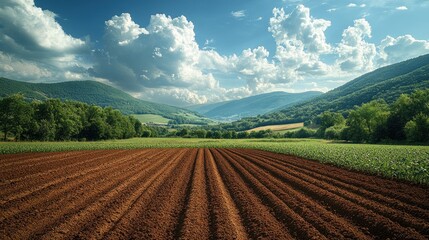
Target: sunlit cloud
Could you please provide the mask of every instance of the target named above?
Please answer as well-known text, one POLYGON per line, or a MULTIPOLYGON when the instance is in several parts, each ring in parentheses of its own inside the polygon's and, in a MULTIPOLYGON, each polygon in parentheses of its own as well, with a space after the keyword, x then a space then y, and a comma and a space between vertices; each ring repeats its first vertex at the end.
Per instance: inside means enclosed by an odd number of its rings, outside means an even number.
POLYGON ((246 11, 244 10, 239 10, 237 11, 232 11, 231 14, 234 18, 240 19, 245 17, 246 15, 246 11))
POLYGON ((398 6, 400 7, 396 7, 396 10, 403 11, 407 10, 409 9, 405 6, 398 6))

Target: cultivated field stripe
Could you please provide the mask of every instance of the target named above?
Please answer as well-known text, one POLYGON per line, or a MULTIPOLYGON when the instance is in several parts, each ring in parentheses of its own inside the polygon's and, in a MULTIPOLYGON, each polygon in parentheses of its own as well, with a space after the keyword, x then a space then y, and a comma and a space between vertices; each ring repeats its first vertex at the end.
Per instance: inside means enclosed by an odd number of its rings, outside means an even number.
POLYGON ((74 167, 81 166, 84 168, 92 166, 96 166, 100 163, 95 160, 103 161, 103 158, 107 158, 111 156, 120 155, 128 150, 123 150, 121 151, 110 151, 106 154, 99 154, 96 152, 90 152, 85 156, 85 160, 80 159, 80 160, 73 158, 72 159, 66 158, 66 161, 64 161, 64 166, 59 165, 54 168, 42 169, 34 169, 30 170, 27 168, 23 169, 19 167, 19 172, 15 173, 18 177, 6 180, 9 183, 15 183, 21 181, 27 181, 31 182, 34 179, 39 179, 45 177, 45 176, 56 175, 62 176, 64 172, 73 171, 74 167))
POLYGON ((8 210, 4 212, 0 222, 4 220, 4 218, 9 218, 18 213, 23 212, 29 209, 33 209, 40 205, 62 196, 75 192, 75 189, 79 189, 79 186, 83 186, 90 183, 95 180, 99 181, 101 177, 112 177, 111 174, 117 174, 118 170, 123 170, 122 166, 126 164, 129 166, 129 161, 132 160, 129 155, 125 158, 118 158, 113 161, 109 161, 92 169, 80 171, 77 169, 69 175, 59 179, 61 181, 51 181, 47 183, 48 187, 45 184, 41 185, 42 189, 35 189, 32 191, 25 191, 9 197, 2 207, 8 210), (19 203, 19 207, 12 207, 17 205, 17 201, 19 203))
MULTIPOLYGON (((186 149, 181 149, 183 154, 179 154, 174 160, 174 164, 158 177, 148 189, 124 215, 104 237, 108 239, 115 238, 113 239, 123 238, 123 236, 128 236, 135 239, 158 239, 173 238, 175 225, 179 215, 180 209, 184 207, 180 201, 177 191, 180 191, 184 203, 185 194, 184 192, 187 184, 190 179, 185 174, 190 174, 190 169, 193 165, 193 161, 185 161, 190 158, 194 161, 196 154, 196 150, 186 149)), ((169 150, 174 153, 180 150, 169 150)), ((171 158, 166 160, 172 160, 171 158)))
MULTIPOLYGON (((230 155, 225 151, 220 152, 231 164, 231 165, 240 176, 246 184, 248 188, 252 189, 256 193, 256 197, 258 197, 265 205, 271 209, 277 219, 278 222, 283 224, 285 228, 288 228, 290 233, 295 237, 309 239, 313 238, 318 239, 326 239, 317 229, 308 222, 301 216, 295 212, 277 196, 264 185, 252 174, 236 160, 230 155)), ((337 235, 332 237, 338 237, 337 235)))
POLYGON ((44 171, 48 171, 59 167, 60 168, 65 166, 69 164, 73 164, 77 161, 81 161, 81 158, 85 156, 86 157, 92 158, 93 156, 97 156, 98 152, 76 152, 73 154, 63 154, 63 156, 58 156, 53 159, 47 154, 46 154, 45 158, 40 158, 35 162, 31 164, 24 164, 19 166, 15 166, 12 168, 7 168, 0 170, 1 175, 6 182, 10 182, 17 181, 17 177, 27 176, 39 173, 43 170, 44 171), (16 172, 16 169, 19 169, 19 172, 16 172), (15 178, 10 178, 12 176, 15 178))
MULTIPOLYGON (((15 167, 27 164, 31 164, 33 162, 39 162, 40 159, 61 159, 61 157, 66 157, 71 155, 75 156, 75 155, 80 153, 84 154, 88 152, 76 151, 72 151, 68 152, 52 152, 48 153, 44 152, 36 153, 30 153, 8 154, 0 154, 0 169, 4 169, 9 166, 13 166, 15 167)), ((98 150, 98 152, 102 152, 104 150, 98 150)))
MULTIPOLYGON (((162 174, 165 170, 169 168, 174 161, 169 162, 167 161, 172 155, 168 152, 160 157, 161 160, 156 162, 152 165, 146 166, 145 164, 142 168, 138 168, 130 176, 123 180, 115 180, 119 184, 111 191, 107 192, 94 202, 90 204, 82 204, 80 209, 70 218, 60 224, 52 231, 47 235, 43 237, 46 239, 60 238, 65 231, 74 238, 86 239, 87 238, 94 238, 101 239, 105 233, 111 229, 116 223, 127 211, 145 191, 150 184, 162 174)), ((138 162, 138 158, 133 159, 138 162)))
POLYGON ((189 202, 186 209, 184 222, 180 234, 180 238, 186 239, 190 239, 196 236, 202 239, 209 239, 210 235, 209 228, 209 206, 206 189, 206 172, 204 167, 205 165, 205 154, 204 149, 199 149, 192 181, 191 192, 189 198, 189 202), (196 229, 195 226, 200 226, 196 229))
MULTIPOLYGON (((94 164, 90 167, 82 167, 78 164, 71 168, 60 169, 56 171, 54 175, 48 175, 47 170, 39 169, 40 173, 32 174, 30 178, 30 176, 25 176, 13 181, 10 181, 8 185, 4 186, 0 191, 2 197, 2 201, 8 201, 17 198, 12 196, 20 195, 18 197, 23 197, 34 192, 45 188, 46 187, 52 186, 52 184, 60 183, 82 175, 86 170, 98 169, 101 166, 105 164, 109 164, 109 159, 113 158, 118 159, 117 157, 123 154, 126 150, 121 151, 113 153, 112 151, 107 154, 99 154, 93 158, 94 164)), ((78 162, 77 160, 74 162, 78 162)))
MULTIPOLYGON (((27 238, 31 235, 35 235, 45 226, 51 226, 48 228, 53 229, 53 224, 59 222, 58 218, 64 218, 64 215, 71 216, 73 211, 89 204, 92 202, 99 200, 99 198, 108 192, 114 190, 118 184, 124 180, 129 179, 133 173, 131 170, 139 171, 139 168, 132 165, 128 165, 118 171, 114 168, 106 168, 107 171, 100 175, 89 175, 92 177, 77 185, 66 185, 65 192, 53 192, 52 196, 44 201, 39 201, 39 206, 34 206, 27 211, 20 213, 16 218, 20 218, 23 214, 32 216, 24 218, 32 223, 31 218, 36 217, 40 220, 35 224, 31 224, 32 228, 24 228, 23 231, 17 231, 13 234, 19 234, 20 238, 27 238), (84 189, 78 186, 91 186, 92 188, 90 192, 85 192, 89 189, 84 189), (75 204, 66 204, 69 202, 73 202, 75 204), (42 209, 44 211, 38 211, 38 209, 42 209), (96 191, 95 187, 99 187, 96 191), (44 209, 48 205, 48 209, 44 209), (33 213, 37 210, 37 214, 33 213), (111 181, 116 179, 118 181, 111 181)), ((145 153, 140 151, 130 155, 126 155, 125 158, 132 158, 145 153)), ((20 222, 19 225, 26 225, 26 222, 20 222)), ((12 237, 13 240, 16 237, 12 237)))
POLYGON ((217 149, 213 149, 213 154, 220 172, 224 179, 225 184, 230 192, 233 192, 232 196, 239 210, 241 219, 242 219, 246 227, 246 232, 248 233, 249 237, 254 239, 268 237, 275 239, 291 239, 292 235, 288 231, 281 223, 279 223, 272 213, 272 209, 266 206, 247 185, 240 177, 230 164, 217 149))
POLYGON ((378 196, 382 195, 384 197, 389 200, 396 201, 396 200, 414 207, 418 207, 425 210, 429 210, 429 202, 424 201, 420 201, 420 196, 424 195, 429 196, 429 192, 427 188, 423 189, 421 187, 413 186, 413 191, 410 191, 410 185, 396 181, 369 175, 359 174, 350 174, 350 171, 327 165, 322 165, 318 162, 307 160, 301 158, 262 151, 252 150, 243 150, 242 154, 252 154, 252 156, 257 156, 286 166, 294 166, 302 170, 306 170, 334 180, 354 187, 360 190, 359 195, 364 192, 368 192, 368 195, 374 197, 374 193, 378 196))
POLYGON ((294 211, 312 225, 325 236, 331 239, 341 239, 345 238, 352 239, 368 239, 368 237, 361 232, 349 222, 345 219, 341 218, 330 212, 322 206, 311 201, 309 201, 308 197, 288 186, 267 172, 261 169, 249 162, 239 154, 231 151, 235 159, 238 159, 240 164, 254 176, 282 201, 294 211))
MULTIPOLYGON (((342 189, 334 186, 330 181, 326 182, 322 180, 324 179, 314 177, 309 174, 306 175, 303 171, 295 171, 290 168, 283 169, 283 170, 303 180, 329 192, 335 194, 341 198, 351 203, 359 206, 371 211, 381 217, 389 219, 394 222, 399 224, 405 228, 411 227, 417 230, 429 229, 429 224, 427 221, 416 218, 405 212, 395 210, 388 206, 377 202, 367 200, 359 195, 342 189)), ((276 164, 264 159, 259 160, 264 163, 276 165, 276 164)), ((253 161, 259 161, 255 157, 250 160, 253 161)), ((282 167, 283 166, 276 166, 282 168, 282 167)))
POLYGON ((211 151, 209 149, 205 149, 205 153, 208 181, 209 191, 210 205, 212 209, 210 213, 213 219, 213 224, 215 227, 215 239, 227 239, 231 238, 241 240, 248 239, 245 228, 239 215, 239 211, 231 196, 231 194, 226 187, 219 172, 211 151))
POLYGON ((391 212, 385 212, 386 215, 390 215, 394 218, 398 217, 396 213, 392 213, 393 209, 397 210, 401 210, 401 218, 420 218, 422 223, 426 222, 427 219, 429 219, 429 211, 414 205, 410 205, 399 200, 391 197, 387 197, 379 193, 367 191, 365 188, 355 186, 350 183, 346 183, 343 181, 339 181, 335 178, 319 173, 318 168, 312 171, 293 164, 289 164, 286 162, 281 162, 281 164, 277 164, 280 163, 271 158, 264 157, 260 157, 254 154, 254 158, 262 160, 268 164, 277 168, 284 171, 291 169, 295 171, 307 174, 310 177, 317 180, 329 183, 330 185, 335 186, 346 191, 351 194, 357 195, 359 199, 365 198, 362 200, 358 200, 361 204, 363 200, 366 204, 370 204, 372 209, 378 210, 379 206, 373 206, 376 205, 389 206, 391 212))
POLYGON ((31 155, 15 154, 20 163, 12 164, 14 157, 9 155, 0 160, 0 165, 7 166, 7 170, 0 169, 0 239, 429 239, 429 188, 386 179, 346 170, 295 157, 250 149, 149 149, 84 151, 34 154, 34 160, 31 155))
MULTIPOLYGON (((396 222, 380 215, 364 207, 353 201, 338 195, 338 189, 331 189, 328 183, 319 182, 319 180, 315 179, 309 180, 307 176, 298 172, 288 171, 281 171, 267 164, 263 164, 259 163, 258 166, 269 171, 272 174, 278 177, 283 181, 317 201, 323 204, 327 204, 345 218, 350 218, 357 225, 362 227, 362 230, 368 230, 372 235, 385 237, 389 237, 389 238, 403 234, 406 234, 416 239, 423 239, 425 238, 414 229, 402 227, 396 222)), ((252 161, 256 162, 252 157, 252 161)))

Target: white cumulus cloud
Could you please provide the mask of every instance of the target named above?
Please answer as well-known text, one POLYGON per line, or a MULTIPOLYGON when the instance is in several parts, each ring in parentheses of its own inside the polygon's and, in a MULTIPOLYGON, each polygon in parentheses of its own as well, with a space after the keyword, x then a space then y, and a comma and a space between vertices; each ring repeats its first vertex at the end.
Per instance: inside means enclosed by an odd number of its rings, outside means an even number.
POLYGON ((299 79, 304 74, 320 74, 328 71, 328 66, 320 60, 320 55, 330 53, 332 49, 331 45, 326 42, 325 31, 332 23, 326 20, 313 18, 310 14, 310 9, 302 5, 298 5, 291 14, 286 14, 283 9, 274 8, 273 13, 274 16, 270 19, 270 25, 269 30, 277 43, 275 58, 278 62, 278 77, 277 81, 291 81, 299 79))
POLYGON ((0 64, 5 65, 8 70, 6 76, 26 79, 51 78, 64 78, 66 71, 72 71, 77 70, 81 72, 84 65, 78 55, 87 50, 87 43, 83 40, 74 37, 64 32, 61 26, 55 19, 56 13, 36 7, 33 0, 3 0, 0 6, 0 50, 2 55, 0 64))
POLYGON ((175 87, 212 88, 218 84, 211 74, 203 73, 197 65, 201 52, 195 40, 194 25, 183 16, 174 18, 161 14, 153 15, 147 28, 142 28, 132 20, 130 14, 124 13, 122 15, 113 17, 106 22, 105 48, 94 53, 97 60, 91 71, 94 76, 105 78, 124 89, 130 91, 138 91, 144 88, 175 87))
POLYGON ((395 8, 397 9, 396 10, 404 11, 409 9, 405 6, 400 6, 395 8))
POLYGON ((375 44, 369 43, 365 40, 368 38, 371 38, 371 26, 366 20, 362 18, 354 21, 354 25, 349 27, 343 31, 342 38, 341 42, 338 44, 337 51, 339 55, 337 61, 342 71, 358 71, 363 72, 374 69, 374 59, 376 56, 376 49, 375 44))
POLYGON ((389 36, 382 40, 379 46, 380 65, 382 65, 394 63, 409 59, 421 55, 429 53, 429 41, 423 40, 418 40, 410 35, 403 35, 405 36, 400 36, 396 38, 389 36))

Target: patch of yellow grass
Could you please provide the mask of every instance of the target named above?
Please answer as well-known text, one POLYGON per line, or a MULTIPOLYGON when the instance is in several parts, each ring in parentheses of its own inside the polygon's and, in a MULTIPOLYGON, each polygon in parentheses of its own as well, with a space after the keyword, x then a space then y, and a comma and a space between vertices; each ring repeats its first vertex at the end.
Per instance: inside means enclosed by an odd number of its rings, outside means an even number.
POLYGON ((304 123, 302 122, 300 123, 287 124, 277 125, 271 125, 259 127, 248 130, 247 130, 248 132, 255 131, 266 130, 270 129, 273 131, 280 131, 293 129, 300 128, 304 126, 304 123))

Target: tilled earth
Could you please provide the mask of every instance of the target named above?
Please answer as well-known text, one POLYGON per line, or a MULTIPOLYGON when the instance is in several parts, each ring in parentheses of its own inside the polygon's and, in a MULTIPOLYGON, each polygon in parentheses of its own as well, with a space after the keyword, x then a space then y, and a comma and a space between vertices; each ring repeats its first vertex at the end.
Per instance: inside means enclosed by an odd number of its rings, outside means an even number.
POLYGON ((345 170, 311 161, 289 156, 255 150, 233 149, 141 149, 137 150, 110 150, 0 155, 0 239, 178 239, 361 239, 429 239, 429 188, 385 179, 345 170))

